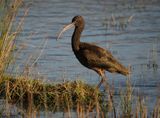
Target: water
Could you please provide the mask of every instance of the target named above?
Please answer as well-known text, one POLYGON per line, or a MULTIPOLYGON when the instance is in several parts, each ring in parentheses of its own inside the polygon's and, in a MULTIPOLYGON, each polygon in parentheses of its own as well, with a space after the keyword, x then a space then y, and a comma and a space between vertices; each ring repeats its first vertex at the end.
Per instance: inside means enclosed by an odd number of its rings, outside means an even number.
MULTIPOLYGON (((71 37, 73 30, 64 33, 62 39, 56 41, 57 34, 64 25, 71 22, 72 18, 76 15, 81 15, 84 17, 86 25, 82 35, 81 41, 94 43, 102 47, 111 51, 113 55, 117 58, 126 66, 131 65, 132 70, 131 79, 134 89, 134 95, 140 94, 141 95, 146 96, 147 100, 155 102, 157 96, 159 96, 160 72, 160 52, 160 2, 157 0, 131 0, 133 1, 123 0, 116 1, 108 0, 89 0, 85 1, 65 0, 24 0, 24 6, 29 6, 29 13, 25 20, 23 31, 17 40, 17 63, 15 71, 20 73, 27 70, 26 67, 32 67, 29 73, 37 78, 37 76, 42 78, 58 82, 69 80, 81 79, 91 84, 95 84, 99 82, 100 78, 95 72, 84 67, 78 62, 73 53, 71 47, 71 37)), ((110 83, 114 82, 115 88, 121 88, 125 87, 125 82, 126 80, 124 76, 116 74, 111 74, 106 72, 110 83)), ((18 17, 19 19, 23 14, 23 8, 18 17)), ((153 104, 148 106, 153 106, 153 104)))

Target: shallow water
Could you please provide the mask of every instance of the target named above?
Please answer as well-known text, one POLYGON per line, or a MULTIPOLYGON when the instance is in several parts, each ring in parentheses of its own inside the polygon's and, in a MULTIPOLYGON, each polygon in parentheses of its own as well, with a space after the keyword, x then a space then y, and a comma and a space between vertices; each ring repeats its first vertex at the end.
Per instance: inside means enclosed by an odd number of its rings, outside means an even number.
MULTIPOLYGON (((153 107, 156 97, 159 96, 160 82, 160 62, 157 60, 160 60, 160 2, 157 0, 134 0, 130 1, 124 0, 115 1, 109 0, 89 0, 85 1, 63 0, 24 0, 24 6, 29 6, 29 13, 25 20, 23 31, 17 40, 17 65, 14 67, 15 73, 20 72, 27 71, 26 68, 31 67, 30 74, 37 79, 37 76, 54 81, 59 82, 66 80, 70 80, 81 79, 89 83, 94 84, 98 83, 100 79, 96 73, 84 67, 78 62, 73 53, 71 47, 71 37, 73 30, 71 30, 63 34, 62 38, 58 42, 56 39, 57 34, 64 25, 70 22, 75 15, 81 15, 84 17, 86 25, 82 35, 81 41, 94 43, 102 47, 111 51, 113 55, 117 58, 126 66, 130 65, 132 70, 131 79, 134 89, 133 93, 146 96, 147 100, 153 101, 151 107, 153 107)), ((105 73, 109 79, 109 83, 114 83, 116 89, 125 87, 125 77, 117 74, 111 74, 107 72, 105 73)), ((18 17, 19 19, 23 14, 23 8, 18 17)))

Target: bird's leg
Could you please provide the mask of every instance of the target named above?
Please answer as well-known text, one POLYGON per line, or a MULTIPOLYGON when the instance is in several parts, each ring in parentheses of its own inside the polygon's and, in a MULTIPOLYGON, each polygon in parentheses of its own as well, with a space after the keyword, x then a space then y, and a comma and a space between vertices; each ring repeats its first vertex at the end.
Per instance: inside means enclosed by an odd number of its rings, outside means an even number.
POLYGON ((109 91, 110 88, 109 85, 107 76, 106 76, 104 72, 104 76, 103 74, 102 78, 104 81, 103 82, 105 89, 109 91))
POLYGON ((99 83, 96 88, 98 89, 105 80, 102 76, 100 83, 99 81, 99 83))
POLYGON ((116 112, 114 104, 113 95, 112 91, 110 89, 109 83, 106 81, 108 80, 106 74, 105 76, 105 71, 101 69, 95 69, 96 72, 101 76, 101 80, 97 86, 96 89, 100 89, 98 88, 102 85, 100 84, 104 84, 105 89, 108 93, 110 101, 111 100, 113 107, 114 114, 114 118, 116 118, 116 112))
POLYGON ((105 80, 106 82, 105 74, 104 70, 100 69, 93 69, 100 75, 101 79, 101 80, 97 86, 96 89, 100 89, 98 88, 100 87, 102 83, 104 83, 105 80))
MULTIPOLYGON (((102 83, 104 83, 104 86, 109 95, 109 99, 111 100, 113 108, 114 114, 114 118, 116 118, 116 110, 114 105, 113 92, 110 88, 109 83, 107 81, 102 83)), ((107 77, 104 73, 103 79, 106 80, 107 80, 107 77)))
POLYGON ((101 85, 101 84, 105 84, 105 88, 106 86, 108 89, 108 85, 110 84, 106 83, 108 79, 107 78, 104 71, 100 71, 98 72, 101 77, 101 81, 99 83, 96 88, 98 89, 101 85))
POLYGON ((116 118, 116 110, 114 104, 113 96, 113 92, 110 88, 109 83, 106 81, 108 80, 106 74, 105 76, 105 72, 101 73, 101 76, 102 78, 100 82, 97 86, 97 90, 101 85, 103 83, 106 91, 108 92, 109 98, 111 100, 113 107, 114 114, 114 118, 116 118))

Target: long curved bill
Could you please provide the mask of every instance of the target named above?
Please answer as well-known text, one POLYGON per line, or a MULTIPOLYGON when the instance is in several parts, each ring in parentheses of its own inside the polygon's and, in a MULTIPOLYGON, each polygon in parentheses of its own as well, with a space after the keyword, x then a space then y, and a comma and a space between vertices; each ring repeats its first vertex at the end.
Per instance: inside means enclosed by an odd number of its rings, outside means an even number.
POLYGON ((63 32, 64 32, 75 26, 75 23, 73 22, 69 24, 64 26, 62 30, 58 33, 57 40, 59 39, 63 32))

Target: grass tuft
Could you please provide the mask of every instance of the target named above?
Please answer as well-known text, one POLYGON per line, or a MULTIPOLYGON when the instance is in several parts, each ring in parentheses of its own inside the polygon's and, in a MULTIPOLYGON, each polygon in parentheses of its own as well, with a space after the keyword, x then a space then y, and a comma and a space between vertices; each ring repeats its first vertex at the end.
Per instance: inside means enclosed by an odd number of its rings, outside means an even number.
POLYGON ((28 108, 31 101, 32 99, 33 107, 34 107, 39 110, 44 110, 47 105, 48 110, 54 111, 68 109, 68 107, 71 108, 75 108, 77 104, 83 106, 87 108, 88 108, 90 104, 92 106, 96 106, 97 103, 95 103, 95 96, 100 105, 102 93, 100 91, 96 91, 93 97, 93 94, 95 90, 95 88, 94 87, 84 83, 81 81, 66 82, 57 84, 51 83, 44 83, 40 80, 35 80, 22 77, 18 77, 17 79, 13 79, 8 77, 3 78, 5 79, 1 79, 0 83, 1 97, 5 95, 6 97, 7 95, 9 99, 9 103, 20 105, 20 103, 23 99, 23 104, 24 108, 28 108), (7 87, 6 83, 8 83, 7 87), (4 94, 7 93, 6 95, 4 94))

